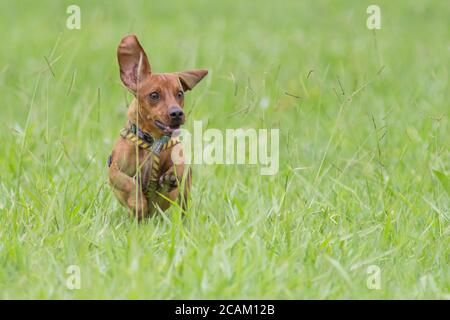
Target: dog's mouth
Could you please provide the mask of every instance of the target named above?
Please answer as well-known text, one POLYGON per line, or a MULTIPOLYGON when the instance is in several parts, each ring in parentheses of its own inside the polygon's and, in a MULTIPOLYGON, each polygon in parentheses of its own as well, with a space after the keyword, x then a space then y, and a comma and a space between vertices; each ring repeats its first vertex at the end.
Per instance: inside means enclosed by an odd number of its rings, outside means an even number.
POLYGON ((157 127, 165 133, 167 134, 171 134, 174 131, 180 129, 180 125, 182 124, 172 125, 167 125, 162 122, 158 120, 154 120, 156 121, 154 122, 156 126, 157 127))

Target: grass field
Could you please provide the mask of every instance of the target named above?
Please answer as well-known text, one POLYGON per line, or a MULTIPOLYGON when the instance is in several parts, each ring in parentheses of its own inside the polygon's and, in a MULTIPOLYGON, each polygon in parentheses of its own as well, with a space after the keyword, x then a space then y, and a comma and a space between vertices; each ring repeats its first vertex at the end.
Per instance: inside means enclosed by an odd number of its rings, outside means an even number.
POLYGON ((1 46, 0 53, 0 298, 131 298, 229 298, 346 299, 450 298, 449 127, 450 8, 447 1, 206 1, 1 1, 0 6, 1 46), (280 128, 280 171, 274 176, 260 176, 258 166, 195 165, 190 207, 184 220, 177 207, 138 225, 117 202, 108 186, 106 160, 124 123, 127 104, 132 99, 120 82, 115 50, 122 36, 133 31, 138 35, 156 72, 205 67, 211 72, 186 98, 186 109, 190 114, 185 128, 191 128, 194 120, 202 120, 206 128, 280 128), (367 6, 374 3, 381 7, 381 29, 374 31, 366 28, 367 6), (81 30, 66 29, 67 5, 76 4, 81 7, 81 30), (71 291, 66 285, 69 265, 79 266, 82 288, 71 291), (367 287, 369 265, 380 269, 381 289, 367 287))

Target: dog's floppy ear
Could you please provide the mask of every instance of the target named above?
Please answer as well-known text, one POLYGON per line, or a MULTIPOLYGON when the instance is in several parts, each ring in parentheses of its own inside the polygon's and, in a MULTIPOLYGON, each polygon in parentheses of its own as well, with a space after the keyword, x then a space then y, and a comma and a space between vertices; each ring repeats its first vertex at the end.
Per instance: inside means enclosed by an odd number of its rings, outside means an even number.
POLYGON ((176 72, 176 75, 178 75, 184 91, 192 90, 198 82, 199 82, 207 75, 208 71, 209 70, 202 69, 198 69, 196 70, 192 70, 180 72, 176 72))
POLYGON ((136 36, 134 34, 123 37, 118 47, 117 52, 118 61, 120 69, 120 77, 125 86, 134 93, 136 93, 138 82, 143 80, 147 76, 149 76, 151 72, 151 68, 147 57, 136 36))

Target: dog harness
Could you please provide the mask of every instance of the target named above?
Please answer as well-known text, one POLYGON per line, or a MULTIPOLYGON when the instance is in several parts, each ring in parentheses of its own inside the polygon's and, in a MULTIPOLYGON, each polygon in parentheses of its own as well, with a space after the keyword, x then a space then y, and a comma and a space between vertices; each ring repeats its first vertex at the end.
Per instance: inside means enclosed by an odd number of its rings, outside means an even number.
MULTIPOLYGON (((180 143, 180 141, 177 136, 176 138, 166 135, 165 135, 158 139, 156 139, 148 133, 141 131, 135 124, 131 124, 130 128, 123 128, 120 132, 120 136, 124 139, 129 140, 138 145, 140 148, 150 150, 152 158, 152 167, 149 182, 146 189, 146 197, 148 198, 157 190, 158 186, 158 174, 160 167, 160 152, 171 148, 180 143)), ((108 166, 110 166, 112 161, 112 156, 110 155, 108 159, 108 166)))

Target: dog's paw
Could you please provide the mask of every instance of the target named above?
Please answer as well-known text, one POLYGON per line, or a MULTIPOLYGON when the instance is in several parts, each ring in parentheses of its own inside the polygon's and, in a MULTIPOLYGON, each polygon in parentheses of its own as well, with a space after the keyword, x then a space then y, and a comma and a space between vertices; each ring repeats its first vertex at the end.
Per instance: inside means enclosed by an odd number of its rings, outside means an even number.
POLYGON ((163 191, 169 192, 177 188, 178 186, 178 180, 175 174, 165 174, 160 177, 159 184, 163 191))

